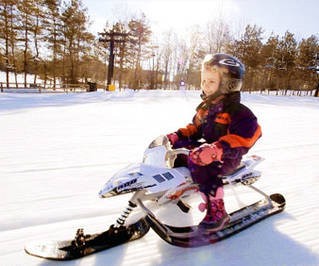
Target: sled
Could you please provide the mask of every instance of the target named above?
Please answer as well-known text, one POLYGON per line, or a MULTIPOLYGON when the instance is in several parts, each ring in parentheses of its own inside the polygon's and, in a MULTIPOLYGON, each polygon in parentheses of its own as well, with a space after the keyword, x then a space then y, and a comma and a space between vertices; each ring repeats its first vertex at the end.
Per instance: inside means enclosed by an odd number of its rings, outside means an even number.
POLYGON ((184 200, 199 191, 198 185, 193 183, 189 169, 185 167, 174 167, 174 162, 179 154, 188 155, 189 149, 172 149, 169 141, 166 136, 160 136, 151 143, 144 153, 143 162, 130 165, 121 170, 108 180, 98 194, 102 199, 130 193, 132 194, 127 206, 114 224, 109 227, 105 232, 91 235, 85 235, 82 228, 78 230, 74 239, 62 241, 42 241, 30 243, 25 246, 25 251, 30 255, 53 260, 68 260, 78 258, 141 238, 152 228, 161 238, 170 244, 182 247, 191 247, 207 245, 224 239, 247 228, 256 223, 268 217, 283 211, 285 207, 285 199, 280 193, 268 195, 253 185, 261 177, 261 172, 254 169, 264 159, 256 155, 247 157, 234 172, 222 178, 225 187, 243 185, 261 195, 263 199, 236 211, 230 214, 231 220, 222 230, 215 232, 204 231, 196 226, 178 227, 162 223, 145 203, 154 202, 161 208, 168 204, 176 204, 181 212, 189 213, 190 207, 184 200), (133 224, 128 223, 128 216, 139 206, 143 213, 142 218, 133 224))

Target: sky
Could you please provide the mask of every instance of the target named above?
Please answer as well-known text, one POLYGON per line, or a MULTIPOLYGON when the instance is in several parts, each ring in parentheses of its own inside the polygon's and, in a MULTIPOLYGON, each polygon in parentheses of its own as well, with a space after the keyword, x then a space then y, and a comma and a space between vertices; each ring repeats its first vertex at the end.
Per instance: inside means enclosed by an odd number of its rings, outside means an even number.
POLYGON ((312 35, 319 37, 318 17, 319 11, 319 0, 307 0, 303 1, 293 0, 269 0, 265 1, 249 0, 103 0, 82 0, 85 7, 87 7, 90 18, 92 22, 91 31, 95 33, 103 31, 103 27, 107 21, 129 20, 132 15, 144 12, 150 23, 152 31, 160 33, 172 29, 179 33, 188 31, 189 26, 196 25, 204 27, 208 21, 212 21, 217 18, 222 18, 230 25, 233 32, 243 32, 247 24, 256 25, 263 28, 265 37, 273 33, 283 36, 287 30, 295 34, 296 39, 308 38, 312 35))

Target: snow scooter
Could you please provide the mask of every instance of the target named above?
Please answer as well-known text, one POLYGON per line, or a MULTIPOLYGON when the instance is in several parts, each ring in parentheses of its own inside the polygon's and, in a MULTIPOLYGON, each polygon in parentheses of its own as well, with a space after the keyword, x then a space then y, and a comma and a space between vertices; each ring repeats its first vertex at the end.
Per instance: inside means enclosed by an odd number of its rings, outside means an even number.
POLYGON ((224 229, 216 232, 206 232, 196 226, 176 227, 162 223, 154 214, 151 208, 147 206, 145 202, 155 202, 160 207, 169 203, 176 204, 182 212, 188 213, 190 206, 184 202, 186 198, 198 192, 198 185, 193 183, 188 167, 174 167, 174 162, 179 154, 188 155, 189 149, 172 149, 171 145, 166 136, 160 136, 153 141, 145 151, 142 163, 130 165, 116 173, 104 186, 99 193, 100 198, 112 197, 128 193, 133 193, 126 208, 117 220, 107 231, 92 235, 84 234, 83 229, 78 229, 74 239, 62 241, 45 241, 27 244, 24 249, 28 254, 43 258, 57 260, 66 260, 78 258, 128 242, 143 237, 151 227, 162 239, 173 245, 184 247, 193 247, 211 244, 226 238, 268 217, 284 210, 285 204, 285 198, 280 194, 268 195, 252 185, 261 177, 261 172, 253 169, 264 159, 256 155, 247 157, 233 173, 223 177, 224 186, 244 185, 262 195, 263 199, 230 213, 231 219, 224 229), (143 213, 142 218, 132 223, 128 223, 130 213, 139 206, 143 213))

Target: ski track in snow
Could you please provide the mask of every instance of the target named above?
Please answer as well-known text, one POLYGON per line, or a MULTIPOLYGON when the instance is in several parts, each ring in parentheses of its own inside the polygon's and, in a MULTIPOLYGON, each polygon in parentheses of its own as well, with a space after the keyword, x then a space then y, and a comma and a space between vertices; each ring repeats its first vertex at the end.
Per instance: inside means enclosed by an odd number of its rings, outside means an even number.
MULTIPOLYGON (((88 234, 104 230, 113 223, 126 205, 129 195, 100 200, 96 194, 110 176, 128 164, 140 161, 147 145, 158 135, 169 133, 189 123, 200 100, 198 91, 135 91, 128 90, 117 92, 103 92, 68 94, 60 94, 0 93, 0 184, 2 199, 0 203, 0 265, 191 265, 319 265, 319 207, 319 165, 319 98, 271 96, 243 93, 242 100, 257 116, 264 135, 248 154, 257 154, 267 159, 256 168, 263 173, 256 186, 268 193, 282 193, 288 202, 285 211, 263 221, 244 231, 216 244, 198 248, 181 248, 168 245, 151 230, 144 238, 79 260, 64 262, 48 261, 26 255, 22 249, 27 242, 35 240, 72 238, 77 228, 82 227, 88 234)), ((182 215, 173 205, 156 213, 165 221, 181 225, 200 221, 202 214, 197 211, 197 200, 195 196, 192 214, 182 215)), ((256 200, 256 194, 240 186, 234 195, 231 189, 226 189, 226 208, 231 211, 245 204, 256 200), (239 195, 240 201, 235 200, 239 195)))

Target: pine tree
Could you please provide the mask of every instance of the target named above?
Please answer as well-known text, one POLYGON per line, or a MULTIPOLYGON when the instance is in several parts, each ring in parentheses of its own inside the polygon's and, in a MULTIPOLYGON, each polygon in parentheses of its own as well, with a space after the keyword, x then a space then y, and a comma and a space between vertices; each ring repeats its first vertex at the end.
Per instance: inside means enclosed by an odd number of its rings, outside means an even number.
POLYGON ((297 66, 298 70, 298 77, 302 82, 306 89, 311 90, 317 86, 318 82, 318 75, 316 72, 317 65, 319 60, 319 39, 313 35, 306 39, 302 39, 298 46, 298 55, 296 61, 297 66))
POLYGON ((275 65, 277 58, 276 60, 277 53, 278 55, 279 35, 275 36, 271 35, 263 46, 261 50, 261 63, 264 67, 264 69, 263 74, 265 82, 263 84, 263 88, 267 88, 271 90, 275 90, 276 86, 275 79, 276 70, 275 65))
POLYGON ((71 2, 65 4, 61 17, 63 24, 63 35, 64 41, 63 45, 64 50, 63 55, 63 74, 66 74, 64 81, 65 83, 65 78, 69 83, 74 84, 78 83, 80 75, 79 70, 79 65, 81 56, 85 55, 89 52, 91 44, 94 38, 92 34, 87 31, 88 22, 87 9, 83 8, 81 0, 71 0, 71 2))
POLYGON ((43 21, 43 25, 45 34, 44 41, 49 51, 49 55, 50 61, 46 60, 43 73, 44 79, 46 83, 47 77, 47 72, 49 72, 53 79, 53 88, 56 88, 56 84, 57 78, 60 73, 61 76, 61 71, 58 71, 60 67, 60 63, 59 58, 61 59, 62 55, 62 45, 63 35, 62 31, 61 8, 61 0, 45 0, 44 4, 46 8, 45 11, 45 17, 43 21), (49 67, 49 71, 47 70, 49 67))
POLYGON ((33 11, 34 21, 34 26, 32 30, 33 37, 34 49, 35 53, 33 59, 33 68, 32 72, 34 73, 34 79, 33 83, 36 84, 37 82, 37 77, 40 72, 41 65, 43 65, 42 57, 40 54, 40 50, 41 44, 43 41, 43 34, 44 26, 43 21, 45 16, 44 9, 44 2, 42 1, 34 1, 33 11))
POLYGON ((23 44, 24 49, 23 50, 23 62, 24 82, 24 86, 27 87, 27 74, 31 72, 30 63, 33 56, 30 48, 32 31, 34 31, 35 26, 35 17, 34 19, 35 7, 34 9, 35 4, 34 0, 19 0, 18 5, 18 9, 21 23, 18 25, 20 33, 20 35, 19 40, 24 43, 23 44))
POLYGON ((297 43, 295 39, 293 34, 288 31, 287 30, 284 36, 283 36, 279 42, 278 47, 278 52, 277 57, 276 66, 280 71, 280 77, 281 81, 280 84, 283 88, 285 90, 285 94, 286 94, 288 90, 292 89, 292 79, 296 72, 295 68, 296 66, 297 47, 297 43))
POLYGON ((142 17, 138 19, 133 19, 128 23, 129 31, 130 29, 129 36, 129 40, 128 44, 129 48, 129 52, 128 56, 130 57, 130 63, 134 70, 134 76, 132 81, 131 79, 131 84, 133 89, 140 89, 142 84, 142 66, 141 64, 144 59, 146 59, 146 54, 144 49, 146 45, 150 40, 151 33, 150 27, 144 14, 142 14, 142 17))
POLYGON ((9 87, 10 80, 9 79, 9 70, 15 70, 15 61, 14 52, 16 40, 16 30, 14 25, 16 17, 16 1, 12 0, 2 0, 0 3, 0 45, 1 43, 0 52, 0 59, 1 59, 0 63, 5 65, 0 69, 5 69, 6 73, 6 79, 7 87, 9 87), (10 52, 11 49, 11 54, 10 52))

